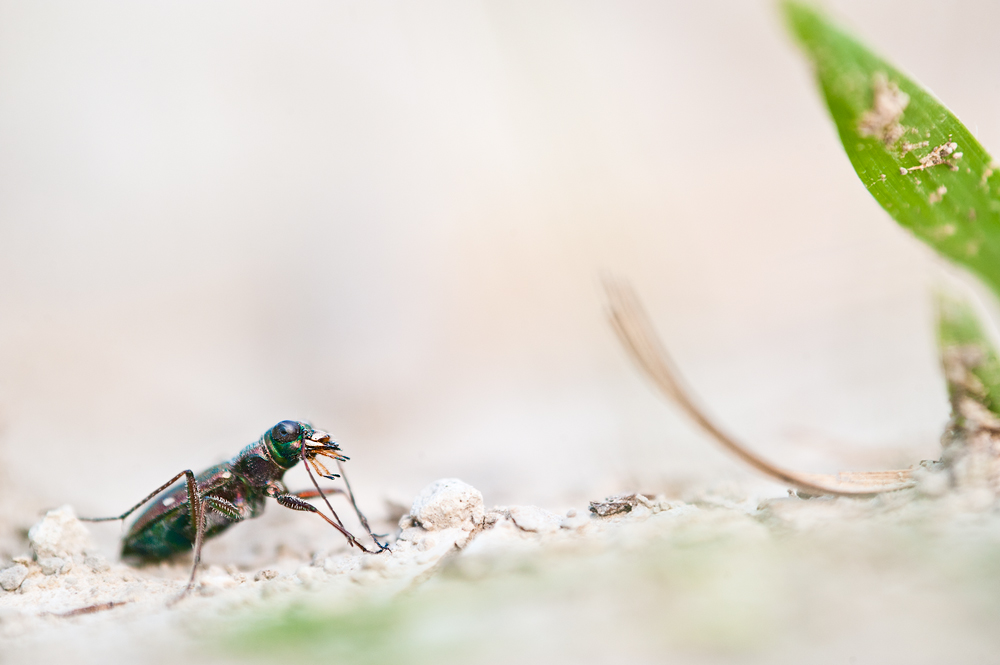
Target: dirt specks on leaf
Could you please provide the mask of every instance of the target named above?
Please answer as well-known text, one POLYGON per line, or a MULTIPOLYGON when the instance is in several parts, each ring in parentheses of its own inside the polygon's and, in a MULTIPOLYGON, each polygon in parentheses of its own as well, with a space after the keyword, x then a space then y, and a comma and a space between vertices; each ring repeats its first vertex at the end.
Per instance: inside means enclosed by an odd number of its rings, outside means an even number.
MULTIPOLYGON (((929 195, 928 199, 930 204, 939 203, 947 192, 947 188, 943 185, 929 195)), ((955 226, 952 224, 943 225, 940 230, 942 235, 946 237, 953 235, 955 232, 955 226)))
POLYGON ((950 346, 943 348, 941 356, 945 377, 953 393, 967 393, 980 398, 985 397, 987 393, 984 384, 972 371, 984 362, 986 355, 985 351, 977 344, 967 344, 958 346, 950 346))
POLYGON ((904 156, 908 153, 915 150, 927 147, 929 146, 929 141, 923 141, 916 143, 910 143, 904 141, 900 147, 900 157, 904 156))
POLYGON ((862 114, 858 127, 859 133, 863 136, 875 136, 887 147, 892 146, 903 136, 906 130, 899 122, 909 102, 909 96, 904 92, 900 90, 895 82, 890 82, 884 73, 879 72, 873 76, 873 101, 872 108, 862 114))
MULTIPOLYGON (((953 224, 946 224, 936 228, 930 233, 936 240, 944 240, 956 234, 958 228, 953 224)), ((935 193, 931 194, 931 205, 941 199, 934 199, 935 193)))
POLYGON ((964 396, 957 401, 957 412, 964 418, 966 427, 981 430, 989 430, 995 432, 1000 432, 1000 419, 990 411, 980 402, 968 396, 964 396))

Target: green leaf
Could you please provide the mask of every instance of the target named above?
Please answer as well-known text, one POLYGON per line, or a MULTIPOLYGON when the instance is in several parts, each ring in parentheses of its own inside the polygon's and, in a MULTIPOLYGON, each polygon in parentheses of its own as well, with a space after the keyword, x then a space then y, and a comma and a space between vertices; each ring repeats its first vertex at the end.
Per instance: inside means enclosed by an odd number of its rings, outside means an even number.
POLYGON ((971 400, 996 415, 1000 415, 1000 361, 992 342, 986 334, 971 302, 956 296, 941 293, 937 298, 938 343, 954 416, 961 419, 959 424, 964 424, 964 420, 975 417, 975 413, 962 405, 962 400, 971 400))
POLYGON ((813 63, 817 79, 848 156, 863 184, 892 217, 937 251, 977 274, 1000 296, 1000 167, 960 121, 927 91, 828 20, 818 10, 797 2, 785 2, 782 6, 789 27, 813 63))

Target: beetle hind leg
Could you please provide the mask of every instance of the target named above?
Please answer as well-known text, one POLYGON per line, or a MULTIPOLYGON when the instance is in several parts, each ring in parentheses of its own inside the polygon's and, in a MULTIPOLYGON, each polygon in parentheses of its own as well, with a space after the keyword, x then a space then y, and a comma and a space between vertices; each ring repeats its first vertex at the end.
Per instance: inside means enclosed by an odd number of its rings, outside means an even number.
POLYGON ((180 472, 164 484, 152 492, 125 512, 118 516, 92 518, 90 517, 79 517, 80 521, 98 522, 124 520, 130 515, 149 501, 172 485, 178 480, 186 476, 189 494, 191 494, 196 483, 194 474, 190 469, 180 472))
POLYGON ((93 518, 81 517, 80 520, 94 522, 124 520, 130 515, 149 501, 183 477, 186 477, 187 493, 187 501, 195 534, 194 553, 194 560, 190 577, 187 585, 180 595, 169 604, 172 604, 182 599, 193 588, 198 565, 200 561, 201 552, 204 539, 205 526, 203 500, 204 493, 212 489, 207 489, 203 492, 199 492, 196 478, 192 470, 188 469, 179 473, 163 485, 152 492, 135 505, 120 515, 112 517, 93 518))

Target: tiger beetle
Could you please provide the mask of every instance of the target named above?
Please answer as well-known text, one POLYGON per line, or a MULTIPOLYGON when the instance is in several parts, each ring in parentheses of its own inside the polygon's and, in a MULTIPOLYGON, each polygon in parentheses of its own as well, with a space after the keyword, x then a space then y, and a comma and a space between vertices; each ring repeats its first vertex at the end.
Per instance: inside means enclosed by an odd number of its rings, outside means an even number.
MULTIPOLYGON (((338 489, 321 489, 313 472, 331 480, 344 474, 342 463, 348 459, 327 432, 314 429, 306 423, 286 419, 265 432, 258 441, 248 445, 230 461, 211 467, 196 475, 190 470, 182 471, 121 515, 101 518, 80 518, 91 522, 123 520, 183 477, 187 482, 171 490, 141 513, 123 537, 122 556, 149 562, 159 561, 193 547, 194 559, 188 584, 176 600, 180 600, 193 588, 204 540, 216 536, 234 524, 263 514, 266 498, 272 498, 285 508, 317 514, 346 537, 349 543, 367 553, 377 553, 365 547, 346 529, 327 498, 327 493, 346 493, 338 489), (315 489, 290 493, 283 481, 284 473, 303 460, 315 489), (332 520, 304 499, 323 498, 333 516, 332 520), (336 461, 341 474, 332 474, 318 459, 319 455, 336 461)), ((366 519, 358 507, 347 478, 343 476, 347 495, 361 523, 380 552, 387 549, 372 532, 366 519)))

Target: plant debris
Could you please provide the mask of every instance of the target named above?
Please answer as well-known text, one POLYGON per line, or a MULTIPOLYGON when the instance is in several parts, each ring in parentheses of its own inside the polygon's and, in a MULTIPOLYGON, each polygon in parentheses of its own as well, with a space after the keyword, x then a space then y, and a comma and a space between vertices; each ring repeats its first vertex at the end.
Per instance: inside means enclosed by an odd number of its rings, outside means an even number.
POLYGON ((952 409, 952 416, 942 440, 942 460, 950 473, 951 485, 968 489, 986 488, 994 495, 1000 494, 1000 416, 996 399, 997 379, 1000 374, 1000 361, 977 321, 974 311, 969 305, 960 301, 939 297, 938 311, 941 357, 952 409))
POLYGON ((643 371, 669 400, 677 405, 715 441, 745 462, 767 475, 812 495, 868 496, 913 486, 912 468, 902 470, 829 474, 810 474, 781 468, 751 451, 748 447, 720 429, 696 403, 655 332, 634 291, 624 283, 608 281, 605 285, 610 304, 610 321, 623 345, 643 371))
MULTIPOLYGON (((623 344, 646 375, 715 441, 758 470, 797 489, 800 496, 828 495, 865 496, 912 487, 919 481, 919 487, 940 486, 933 494, 938 495, 946 491, 981 498, 987 505, 1000 495, 1000 359, 983 331, 973 308, 965 301, 940 298, 938 308, 939 346, 952 409, 951 420, 942 438, 942 455, 938 462, 924 462, 903 470, 825 474, 810 474, 781 468, 762 458, 719 428, 695 402, 656 335, 634 292, 626 284, 607 282, 606 287, 610 302, 610 319, 623 344)), ((612 497, 602 503, 592 504, 591 510, 600 515, 631 510, 628 497, 612 497)))
POLYGON ((908 153, 915 150, 927 147, 929 146, 929 141, 924 140, 917 143, 911 143, 904 141, 900 146, 900 157, 904 157, 908 153))
POLYGON ((651 499, 655 497, 633 493, 632 494, 620 495, 608 497, 603 501, 598 502, 594 501, 590 502, 589 511, 600 517, 606 517, 618 514, 631 512, 633 508, 639 505, 644 505, 651 508, 651 499))

